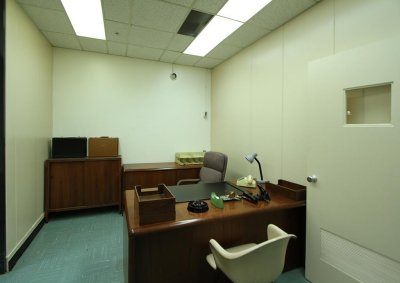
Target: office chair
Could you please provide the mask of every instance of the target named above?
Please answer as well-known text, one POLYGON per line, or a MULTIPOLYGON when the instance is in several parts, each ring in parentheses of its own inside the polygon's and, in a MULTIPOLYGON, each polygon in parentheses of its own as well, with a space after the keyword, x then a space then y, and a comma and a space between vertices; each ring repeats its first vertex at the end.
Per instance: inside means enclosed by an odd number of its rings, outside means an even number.
POLYGON ((292 234, 288 234, 273 224, 269 224, 267 230, 268 236, 268 240, 258 244, 251 243, 225 249, 215 240, 211 239, 209 243, 212 253, 205 258, 212 268, 221 270, 229 279, 235 283, 264 282, 262 283, 272 282, 278 278, 282 272, 284 267, 286 251, 288 243, 291 238, 297 238, 292 234))
POLYGON ((204 154, 203 166, 200 170, 199 179, 183 179, 178 181, 176 185, 191 184, 200 182, 207 183, 212 183, 223 182, 225 176, 227 165, 228 157, 224 154, 219 152, 209 151, 204 154))

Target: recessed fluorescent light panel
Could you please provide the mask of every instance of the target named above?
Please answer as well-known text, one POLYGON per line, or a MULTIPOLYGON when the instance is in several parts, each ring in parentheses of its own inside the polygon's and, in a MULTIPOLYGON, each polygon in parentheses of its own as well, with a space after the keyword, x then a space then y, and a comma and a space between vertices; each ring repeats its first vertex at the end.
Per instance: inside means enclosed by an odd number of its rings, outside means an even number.
POLYGON ((76 34, 79 36, 99 39, 106 40, 104 26, 102 9, 101 4, 101 0, 61 0, 64 7, 74 29, 76 34))
POLYGON ((195 39, 183 53, 193 55, 200 56, 204 56, 224 39, 237 29, 243 24, 237 21, 217 16, 215 16, 210 22, 195 39))
POLYGON ((247 1, 239 0, 230 0, 224 5, 217 15, 235 20, 245 23, 247 21, 257 13, 269 3, 273 0, 245 0, 247 1))
POLYGON ((245 22, 247 21, 257 13, 269 3, 273 0, 229 0, 218 13, 195 39, 183 53, 198 56, 204 56, 210 52, 216 46, 237 29, 245 22))

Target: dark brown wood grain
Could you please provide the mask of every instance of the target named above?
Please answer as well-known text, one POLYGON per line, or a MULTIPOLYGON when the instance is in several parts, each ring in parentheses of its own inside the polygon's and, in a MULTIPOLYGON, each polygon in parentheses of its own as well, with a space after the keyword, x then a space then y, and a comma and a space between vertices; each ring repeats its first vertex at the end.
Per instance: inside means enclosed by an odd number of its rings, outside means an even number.
MULTIPOLYGON (((208 242, 212 238, 216 239, 224 248, 251 242, 258 243, 267 240, 267 225, 273 223, 289 233, 297 234, 297 240, 291 240, 288 247, 285 265, 285 270, 289 270, 297 267, 304 266, 305 250, 305 200, 293 200, 275 192, 270 192, 272 200, 268 203, 264 202, 253 204, 244 200, 239 201, 225 202, 223 209, 215 208, 208 200, 209 211, 202 213, 192 213, 187 210, 187 203, 176 203, 176 216, 175 220, 140 226, 138 216, 135 212, 135 192, 127 189, 124 193, 125 220, 124 229, 124 252, 126 256, 125 269, 127 282, 214 282, 217 274, 207 263, 205 259, 206 255, 210 253, 208 242)), ((219 282, 225 282, 225 277, 220 275, 219 282)))
POLYGON ((132 189, 139 184, 143 188, 148 188, 157 187, 157 185, 162 183, 168 185, 176 185, 179 180, 184 179, 188 179, 199 178, 199 173, 202 166, 200 165, 180 165, 173 162, 167 162, 163 163, 149 163, 127 164, 123 164, 123 189, 132 189))
POLYGON ((121 157, 113 157, 105 158, 80 158, 50 159, 45 161, 45 219, 47 222, 49 213, 63 211, 83 209, 106 206, 117 206, 121 209, 121 157))

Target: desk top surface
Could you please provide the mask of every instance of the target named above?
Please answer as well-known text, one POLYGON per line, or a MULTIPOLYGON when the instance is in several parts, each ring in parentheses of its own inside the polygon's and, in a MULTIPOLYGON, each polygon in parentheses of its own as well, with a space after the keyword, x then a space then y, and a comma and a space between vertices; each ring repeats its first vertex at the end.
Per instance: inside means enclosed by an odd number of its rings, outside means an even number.
POLYGON ((180 165, 174 162, 164 162, 160 163, 142 163, 128 164, 124 164, 123 167, 124 172, 133 171, 143 171, 162 170, 166 170, 187 169, 192 169, 201 168, 202 166, 201 164, 189 165, 180 165))
MULTIPOLYGON (((306 200, 293 200, 274 190, 267 190, 271 198, 270 202, 259 201, 256 205, 245 200, 233 201, 224 202, 224 208, 220 209, 213 206, 209 200, 205 200, 209 207, 209 211, 202 213, 195 213, 187 210, 187 202, 177 203, 175 208, 176 212, 176 216, 175 220, 145 225, 139 225, 139 218, 137 214, 135 214, 135 190, 126 190, 124 193, 124 205, 129 234, 138 236, 145 234, 177 229, 183 226, 197 225, 205 221, 211 222, 226 218, 243 216, 262 213, 269 211, 289 209, 298 207, 302 207, 306 205, 306 200)), ((256 189, 249 189, 250 192, 257 192, 256 189)))

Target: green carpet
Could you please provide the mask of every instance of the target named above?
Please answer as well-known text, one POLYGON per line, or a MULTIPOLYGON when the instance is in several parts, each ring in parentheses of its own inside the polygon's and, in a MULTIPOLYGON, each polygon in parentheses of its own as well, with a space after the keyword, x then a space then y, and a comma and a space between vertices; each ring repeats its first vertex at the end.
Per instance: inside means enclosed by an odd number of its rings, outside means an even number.
MULTIPOLYGON (((12 271, 0 276, 0 283, 6 282, 25 283, 72 283, 89 282, 103 283, 115 283, 124 282, 123 267, 123 251, 122 234, 123 216, 115 211, 86 211, 82 213, 65 214, 51 218, 44 226, 16 264, 12 271)), ((306 283, 303 269, 297 269, 283 274, 275 283, 306 283)))

